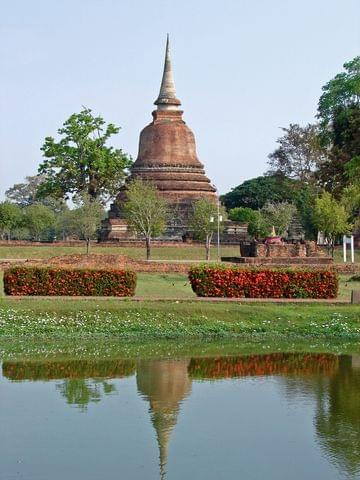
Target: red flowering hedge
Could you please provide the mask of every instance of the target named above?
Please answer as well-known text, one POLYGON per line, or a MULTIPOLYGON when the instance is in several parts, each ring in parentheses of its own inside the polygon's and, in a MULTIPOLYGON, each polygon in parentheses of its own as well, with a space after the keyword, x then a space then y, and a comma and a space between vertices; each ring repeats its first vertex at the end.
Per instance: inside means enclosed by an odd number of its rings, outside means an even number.
POLYGON ((330 271, 290 270, 266 270, 254 269, 226 268, 219 266, 205 266, 193 266, 189 272, 189 278, 193 291, 200 297, 235 297, 258 298, 336 298, 338 290, 338 278, 335 272, 330 271))
POLYGON ((4 271, 4 290, 7 295, 54 296, 110 296, 125 297, 134 295, 136 286, 136 275, 133 271, 117 270, 68 269, 56 268, 33 267, 14 267, 4 271))

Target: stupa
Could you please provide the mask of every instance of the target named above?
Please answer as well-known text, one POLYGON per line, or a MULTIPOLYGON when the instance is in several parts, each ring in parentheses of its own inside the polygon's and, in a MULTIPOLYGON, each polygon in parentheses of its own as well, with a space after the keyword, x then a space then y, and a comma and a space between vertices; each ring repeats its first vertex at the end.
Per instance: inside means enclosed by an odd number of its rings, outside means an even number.
MULTIPOLYGON (((164 67, 159 96, 154 103, 158 107, 152 113, 153 121, 142 130, 140 135, 138 156, 132 167, 128 182, 139 177, 144 181, 148 181, 155 185, 161 195, 168 201, 171 206, 172 217, 169 221, 164 237, 168 239, 180 239, 188 233, 188 219, 194 202, 201 198, 207 198, 213 201, 217 201, 216 189, 205 175, 204 167, 197 157, 195 139, 194 135, 182 118, 183 111, 179 109, 181 103, 176 94, 169 49, 169 37, 167 37, 164 67)), ((102 240, 125 239, 130 236, 122 212, 122 204, 125 198, 126 184, 110 208, 108 219, 103 223, 102 240)))

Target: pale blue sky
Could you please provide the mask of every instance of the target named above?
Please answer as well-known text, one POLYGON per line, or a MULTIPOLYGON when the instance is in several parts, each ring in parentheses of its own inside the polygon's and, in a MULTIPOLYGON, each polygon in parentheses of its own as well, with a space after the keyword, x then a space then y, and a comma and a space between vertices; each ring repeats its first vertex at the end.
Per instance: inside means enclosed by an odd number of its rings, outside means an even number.
POLYGON ((292 122, 305 123, 313 121, 322 86, 342 69, 342 64, 360 53, 360 0, 222 0, 184 0, 176 1, 154 0, 1 0, 0 37, 1 66, 0 73, 0 199, 9 186, 36 172, 41 158, 40 148, 46 135, 54 135, 65 119, 84 105, 123 128, 113 142, 136 158, 139 132, 150 120, 161 81, 166 32, 170 33, 171 50, 177 93, 182 102, 185 120, 195 133, 199 158, 205 165, 207 173, 222 194, 248 178, 262 174, 266 169, 267 156, 275 147, 280 128, 292 122))

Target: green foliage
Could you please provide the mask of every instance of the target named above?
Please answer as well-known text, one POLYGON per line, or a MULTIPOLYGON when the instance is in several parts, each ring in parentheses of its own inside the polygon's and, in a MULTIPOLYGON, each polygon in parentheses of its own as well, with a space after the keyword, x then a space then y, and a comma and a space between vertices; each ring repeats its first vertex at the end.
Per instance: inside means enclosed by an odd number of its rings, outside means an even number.
POLYGON ((281 174, 286 177, 296 179, 306 183, 310 183, 314 182, 314 173, 316 169, 327 157, 325 150, 321 143, 318 126, 309 124, 303 127, 297 124, 290 124, 288 128, 282 128, 284 135, 277 140, 279 146, 274 152, 269 155, 270 174, 281 174))
POLYGON ((126 200, 123 207, 123 211, 129 227, 137 234, 143 236, 146 242, 146 255, 149 260, 151 253, 151 239, 160 235, 165 231, 168 214, 168 205, 165 199, 159 195, 156 189, 152 184, 143 182, 141 179, 135 179, 126 187, 126 200))
POLYGON ((38 188, 38 196, 43 197, 50 195, 60 198, 67 198, 71 196, 78 195, 85 191, 94 199, 106 202, 115 196, 123 184, 127 169, 131 166, 132 162, 129 156, 118 149, 105 145, 110 137, 119 132, 119 128, 112 124, 106 125, 102 117, 95 117, 90 109, 84 108, 80 113, 71 115, 57 132, 63 137, 57 143, 53 137, 46 137, 45 142, 41 149, 45 158, 39 168, 39 173, 45 175, 45 179, 38 188))
POLYGON ((222 200, 227 209, 231 209, 237 207, 247 207, 256 210, 261 208, 268 202, 274 203, 287 202, 292 202, 298 185, 297 180, 289 179, 281 175, 270 175, 268 176, 262 176, 251 179, 244 182, 240 185, 234 188, 228 193, 222 196, 222 200))
POLYGON ((320 98, 318 106, 318 116, 325 127, 333 121, 339 110, 342 110, 355 105, 360 106, 360 56, 358 56, 343 65, 345 71, 338 74, 332 79, 322 88, 323 92, 320 98))
POLYGON ((71 234, 75 235, 84 240, 85 240, 87 253, 89 253, 90 241, 96 237, 102 221, 105 217, 105 213, 102 204, 97 200, 90 197, 87 193, 83 193, 78 199, 78 207, 71 211, 65 218, 65 226, 71 234))
POLYGON ((22 225, 22 213, 20 207, 9 202, 5 200, 5 202, 0 203, 0 235, 5 236, 10 240, 11 233, 22 225))
POLYGON ((48 207, 44 205, 40 204, 33 204, 23 209, 23 222, 30 234, 33 240, 39 241, 42 239, 48 239, 52 234, 52 229, 55 224, 55 215, 53 211, 48 207))
POLYGON ((360 186, 360 155, 356 155, 358 156, 355 156, 347 163, 345 168, 347 176, 348 176, 351 182, 352 183, 356 185, 360 186))
POLYGON ((286 202, 276 204, 272 203, 266 203, 261 210, 261 214, 263 218, 269 234, 273 226, 275 227, 275 231, 277 235, 281 236, 285 236, 286 232, 295 213, 296 209, 293 205, 286 202))
POLYGON ((229 210, 228 215, 230 220, 240 222, 248 223, 255 220, 256 214, 256 210, 246 207, 236 207, 234 208, 229 210))
MULTIPOLYGON (((193 211, 189 219, 189 225, 196 239, 203 241, 205 241, 206 256, 206 260, 210 260, 210 248, 213 235, 218 229, 218 207, 216 203, 207 199, 203 198, 196 201, 193 206, 193 211)), ((225 219, 226 212, 222 206, 219 207, 219 216, 223 217, 219 224, 219 230, 223 232, 223 222, 225 219)))
POLYGON ((328 192, 324 192, 320 197, 316 198, 315 202, 314 217, 314 223, 318 229, 323 233, 328 242, 329 248, 333 251, 335 241, 337 236, 351 232, 351 225, 348 221, 349 216, 344 207, 328 192))
POLYGON ((305 186, 297 192, 295 199, 295 204, 298 216, 301 224, 305 232, 306 238, 311 239, 315 239, 317 235, 317 229, 314 224, 313 217, 313 212, 315 207, 316 189, 312 186, 305 186))
POLYGON ((340 198, 342 189, 350 184, 351 180, 348 174, 351 170, 347 171, 347 166, 353 159, 360 155, 360 106, 353 106, 336 111, 330 128, 325 131, 327 137, 329 154, 327 160, 320 164, 317 174, 319 184, 332 193, 338 198, 340 198))
POLYGON ((248 227, 248 231, 249 235, 250 235, 256 239, 264 238, 264 237, 268 236, 270 232, 268 224, 262 214, 260 210, 256 210, 254 211, 255 213, 253 219, 249 222, 248 227))

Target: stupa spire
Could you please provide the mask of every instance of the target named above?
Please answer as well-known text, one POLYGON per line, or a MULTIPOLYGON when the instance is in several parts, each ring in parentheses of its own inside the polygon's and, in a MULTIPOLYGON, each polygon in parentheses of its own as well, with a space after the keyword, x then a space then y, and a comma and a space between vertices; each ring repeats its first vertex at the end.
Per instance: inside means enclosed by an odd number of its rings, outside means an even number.
POLYGON ((157 99, 153 104, 157 105, 158 110, 177 110, 179 105, 181 105, 181 101, 177 99, 174 81, 170 56, 169 47, 169 34, 167 34, 166 48, 165 55, 164 67, 161 85, 159 95, 157 99))

